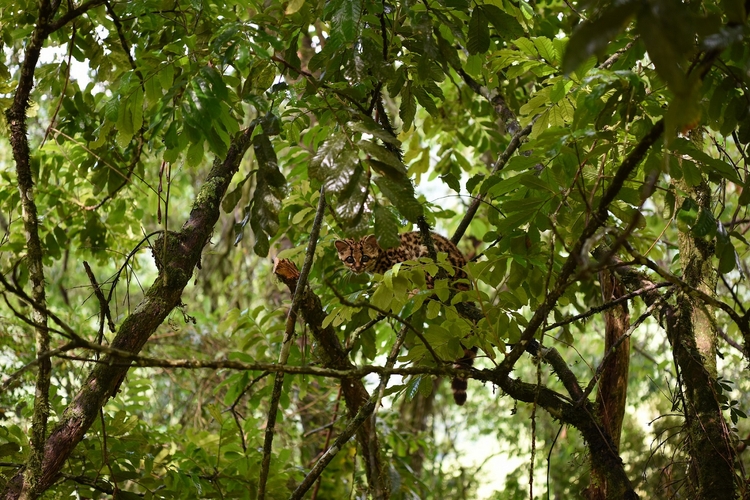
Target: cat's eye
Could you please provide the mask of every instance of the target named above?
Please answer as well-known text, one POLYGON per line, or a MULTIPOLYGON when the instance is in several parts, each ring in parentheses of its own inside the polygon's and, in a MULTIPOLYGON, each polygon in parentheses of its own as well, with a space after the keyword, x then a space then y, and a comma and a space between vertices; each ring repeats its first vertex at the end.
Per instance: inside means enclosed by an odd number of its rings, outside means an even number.
POLYGON ((346 262, 351 264, 355 262, 354 258, 351 256, 350 256, 346 258, 345 261, 346 262))
POLYGON ((369 261, 370 259, 370 257, 366 255, 363 255, 361 259, 363 263, 369 261))

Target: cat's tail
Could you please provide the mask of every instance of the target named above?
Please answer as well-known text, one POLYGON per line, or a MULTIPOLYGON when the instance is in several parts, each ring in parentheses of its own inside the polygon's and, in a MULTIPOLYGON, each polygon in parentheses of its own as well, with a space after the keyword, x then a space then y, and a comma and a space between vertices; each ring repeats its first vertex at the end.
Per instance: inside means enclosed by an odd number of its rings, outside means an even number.
MULTIPOLYGON (((466 390, 468 385, 467 383, 467 379, 456 375, 452 380, 451 386, 455 403, 460 406, 466 402, 467 398, 466 390)), ((454 364, 454 368, 459 369, 467 369, 472 367, 479 348, 475 346, 469 349, 464 348, 464 356, 456 361, 454 364)))

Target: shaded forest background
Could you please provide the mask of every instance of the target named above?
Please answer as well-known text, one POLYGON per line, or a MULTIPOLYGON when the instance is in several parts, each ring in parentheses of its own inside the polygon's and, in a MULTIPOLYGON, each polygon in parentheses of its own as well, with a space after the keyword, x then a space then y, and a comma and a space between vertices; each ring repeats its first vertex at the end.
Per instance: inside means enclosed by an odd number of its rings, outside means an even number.
POLYGON ((0 107, 3 111, 0 165, 0 486, 3 498, 716 498, 748 498, 748 290, 750 63, 746 2, 656 0, 607 2, 288 0, 215 2, 172 0, 133 2, 40 0, 0 4, 0 107), (382 276, 352 275, 339 263, 333 241, 374 233, 383 249, 397 245, 399 232, 420 230, 431 257, 398 265, 382 276), (452 239, 467 257, 468 292, 444 274, 446 256, 431 249, 429 228, 452 239), (454 406, 448 381, 456 375, 468 379, 468 403, 454 406), (479 350, 473 369, 453 366, 466 347, 479 350), (425 271, 437 276, 433 289, 426 289, 425 271))

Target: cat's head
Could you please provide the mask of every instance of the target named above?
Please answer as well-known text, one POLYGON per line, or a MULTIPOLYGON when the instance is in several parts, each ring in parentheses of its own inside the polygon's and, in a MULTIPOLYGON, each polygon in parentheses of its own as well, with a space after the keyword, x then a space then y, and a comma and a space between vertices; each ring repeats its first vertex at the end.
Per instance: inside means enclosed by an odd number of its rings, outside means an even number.
POLYGON ((353 239, 338 240, 334 242, 337 249, 339 258, 345 265, 349 269, 357 274, 370 270, 375 264, 380 254, 381 250, 374 235, 368 235, 359 240, 353 239))

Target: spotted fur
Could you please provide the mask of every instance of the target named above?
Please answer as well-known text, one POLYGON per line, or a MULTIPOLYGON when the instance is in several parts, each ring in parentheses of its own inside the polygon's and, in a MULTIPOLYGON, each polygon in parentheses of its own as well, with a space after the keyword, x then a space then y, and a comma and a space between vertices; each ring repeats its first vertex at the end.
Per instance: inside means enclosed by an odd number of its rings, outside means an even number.
MULTIPOLYGON (((340 259, 346 267, 357 274, 365 272, 383 274, 395 264, 409 260, 414 260, 428 256, 428 249, 422 244, 420 232, 409 232, 400 234, 400 245, 386 250, 381 249, 374 235, 365 236, 359 240, 353 239, 337 240, 335 244, 340 259)), ((458 279, 464 279, 468 276, 462 269, 466 262, 464 256, 451 241, 440 235, 432 233, 433 244, 437 252, 445 252, 448 256, 448 260, 455 270, 454 277, 458 279)), ((463 405, 467 398, 467 379, 460 377, 454 377, 451 384, 454 400, 459 405, 463 405)), ((471 368, 478 349, 474 347, 470 349, 464 349, 464 356, 455 362, 455 367, 465 369, 471 368)), ((468 290, 468 285, 459 282, 456 287, 461 290, 468 290)), ((431 289, 433 280, 432 276, 427 276, 427 285, 431 289)))
MULTIPOLYGON (((395 264, 409 260, 414 260, 428 256, 427 248, 422 244, 420 232, 408 232, 400 234, 400 245, 386 250, 381 249, 374 235, 368 235, 359 240, 353 239, 337 240, 335 244, 340 259, 346 267, 357 274, 364 272, 383 274, 395 264)), ((454 244, 446 238, 440 235, 432 233, 433 244, 437 252, 445 252, 448 257, 448 262, 454 267, 456 279, 466 278, 466 274, 462 268, 466 262, 465 258, 454 244)), ((465 285, 459 289, 467 289, 465 285)), ((431 284, 431 279, 427 282, 431 284)))

